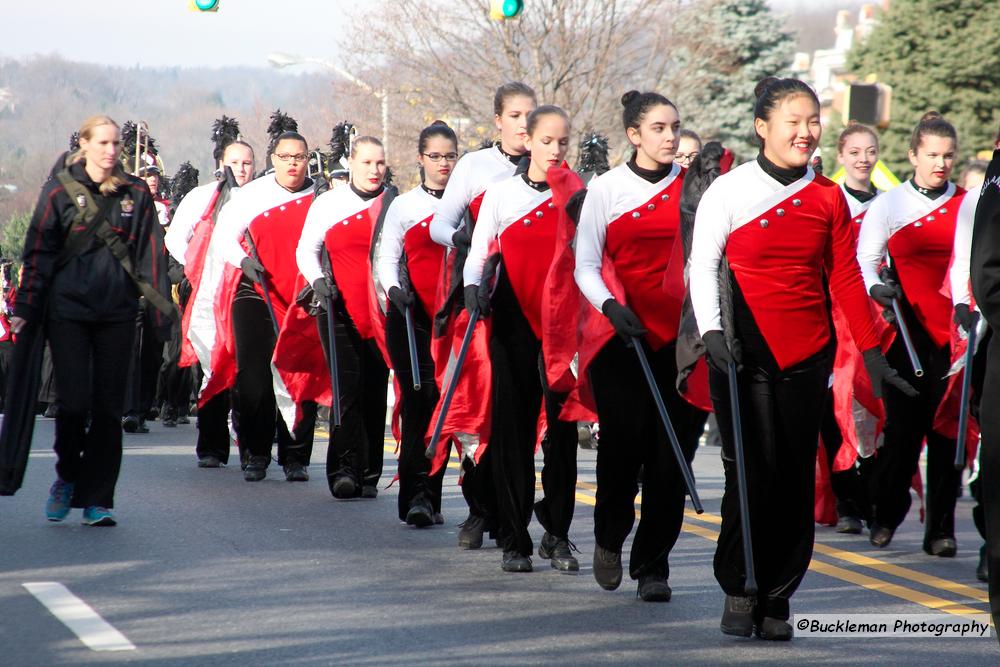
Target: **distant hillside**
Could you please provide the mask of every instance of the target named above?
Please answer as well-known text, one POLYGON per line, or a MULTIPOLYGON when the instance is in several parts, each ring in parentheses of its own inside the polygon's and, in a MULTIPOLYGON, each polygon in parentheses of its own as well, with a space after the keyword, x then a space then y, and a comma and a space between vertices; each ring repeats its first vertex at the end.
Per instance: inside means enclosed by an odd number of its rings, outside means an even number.
POLYGON ((201 172, 203 182, 211 175, 211 124, 224 113, 238 118, 245 137, 263 154, 268 116, 277 106, 294 116, 310 142, 326 142, 336 118, 329 78, 316 74, 293 76, 259 68, 193 69, 157 69, 117 68, 69 62, 49 55, 25 60, 0 59, 0 90, 6 89, 11 96, 0 99, 0 226, 6 223, 12 213, 32 208, 41 183, 57 156, 68 147, 69 138, 87 115, 105 112, 120 123, 130 119, 147 121, 169 174, 184 160, 190 160, 201 172), (10 193, 10 185, 16 186, 17 192, 10 193))

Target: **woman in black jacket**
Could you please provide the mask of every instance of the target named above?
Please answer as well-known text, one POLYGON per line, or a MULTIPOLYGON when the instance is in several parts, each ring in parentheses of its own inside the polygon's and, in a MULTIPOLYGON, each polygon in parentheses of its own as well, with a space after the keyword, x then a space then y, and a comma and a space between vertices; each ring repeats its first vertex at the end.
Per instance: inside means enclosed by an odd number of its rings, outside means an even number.
MULTIPOLYGON (((23 270, 10 326, 16 335, 27 325, 43 325, 51 347, 55 375, 59 390, 55 440, 57 479, 50 492, 46 513, 50 521, 62 521, 73 507, 84 508, 83 522, 88 525, 115 526, 111 508, 122 455, 121 419, 128 364, 122 364, 122 354, 132 346, 140 293, 138 283, 148 283, 156 292, 169 298, 166 254, 151 195, 144 181, 126 174, 119 163, 120 140, 118 124, 106 116, 92 116, 80 128, 80 148, 66 160, 67 167, 45 182, 24 242, 23 270), (104 238, 88 230, 81 213, 87 206, 97 207, 96 223, 104 219, 125 248, 133 273, 131 277, 104 238)), ((154 313, 154 325, 170 328, 169 318, 161 312, 154 313)))

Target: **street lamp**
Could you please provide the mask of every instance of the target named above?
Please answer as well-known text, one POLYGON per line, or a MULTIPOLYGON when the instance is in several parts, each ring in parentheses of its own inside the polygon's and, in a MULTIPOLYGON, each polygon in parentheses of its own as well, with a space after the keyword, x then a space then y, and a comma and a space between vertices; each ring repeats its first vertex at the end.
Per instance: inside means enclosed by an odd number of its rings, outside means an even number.
POLYGON ((301 64, 315 64, 330 69, 375 97, 381 102, 382 141, 384 149, 388 155, 388 91, 384 88, 377 90, 369 84, 355 76, 342 67, 335 63, 322 59, 275 52, 267 56, 268 63, 278 69, 301 64))

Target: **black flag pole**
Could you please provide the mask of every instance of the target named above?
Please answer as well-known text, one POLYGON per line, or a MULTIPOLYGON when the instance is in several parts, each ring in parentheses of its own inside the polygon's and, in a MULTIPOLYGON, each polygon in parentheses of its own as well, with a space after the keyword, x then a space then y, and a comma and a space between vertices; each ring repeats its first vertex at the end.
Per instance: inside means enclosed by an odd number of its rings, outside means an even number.
POLYGON ((661 394, 657 385, 640 340, 636 337, 631 337, 631 343, 635 350, 661 419, 666 431, 675 457, 693 506, 697 514, 702 514, 704 511, 697 492, 693 475, 682 449, 668 414, 661 394))
POLYGON ((421 391, 421 380, 419 368, 419 364, 412 310, 412 306, 408 305, 405 310, 405 317, 410 360, 413 388, 417 391, 421 391))
POLYGON ((443 428, 445 419, 458 384, 458 379, 474 334, 475 327, 479 319, 480 311, 478 307, 471 312, 469 322, 467 326, 448 386, 441 403, 441 407, 435 425, 430 443, 425 451, 427 459, 433 459, 437 452, 439 441, 443 428))
POLYGON ((749 512, 748 485, 745 463, 745 453, 742 432, 742 424, 739 401, 737 371, 735 362, 731 360, 728 365, 728 377, 735 457, 740 514, 740 519, 746 576, 744 587, 745 594, 752 597, 758 593, 753 557, 750 516, 749 512))
POLYGON ((968 333, 964 367, 960 398, 960 405, 958 419, 958 427, 956 437, 956 447, 954 463, 956 470, 962 470, 966 464, 966 436, 969 413, 969 402, 971 390, 972 367, 976 349, 977 333, 977 327, 979 320, 979 313, 972 313, 973 320, 968 333))

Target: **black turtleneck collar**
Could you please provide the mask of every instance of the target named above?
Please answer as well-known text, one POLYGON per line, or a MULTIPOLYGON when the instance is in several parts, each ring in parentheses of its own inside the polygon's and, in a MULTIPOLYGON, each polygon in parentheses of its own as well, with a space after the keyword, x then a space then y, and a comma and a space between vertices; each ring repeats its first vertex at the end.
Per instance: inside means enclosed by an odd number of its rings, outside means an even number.
POLYGON ((496 145, 497 150, 507 159, 512 163, 516 165, 520 162, 521 158, 527 153, 525 153, 518 155, 510 154, 503 150, 502 145, 498 142, 496 145))
POLYGON ((942 187, 933 189, 921 187, 916 184, 915 179, 910 178, 910 183, 915 190, 932 200, 937 198, 946 193, 948 189, 949 183, 946 181, 942 187))
POLYGON ((94 181, 93 180, 85 169, 85 160, 81 160, 70 165, 69 170, 71 176, 90 190, 95 192, 99 191, 99 184, 94 181))
POLYGON ((627 163, 628 168, 635 174, 641 178, 651 183, 658 182, 667 176, 673 168, 673 164, 669 163, 654 170, 649 170, 638 166, 636 160, 636 153, 634 153, 627 163))
POLYGON ((807 167, 791 168, 783 168, 779 167, 772 162, 761 152, 757 157, 757 163, 766 174, 780 183, 781 185, 786 186, 804 177, 807 172, 807 167))
POLYGON ((550 188, 549 184, 545 180, 541 181, 534 181, 529 178, 527 172, 521 173, 521 176, 523 181, 531 188, 539 192, 547 192, 550 188))
POLYGON ((373 192, 366 192, 359 189, 352 183, 349 183, 351 190, 360 198, 364 201, 367 201, 375 198, 381 194, 384 190, 385 186, 382 183, 377 190, 373 192))
POLYGON ((437 190, 430 188, 425 184, 421 183, 420 187, 428 194, 438 199, 441 199, 444 193, 444 189, 437 190))
POLYGON ((844 187, 848 194, 849 194, 858 201, 862 203, 868 202, 876 196, 877 192, 873 186, 869 183, 869 189, 865 190, 857 190, 848 186, 845 182, 844 187))

